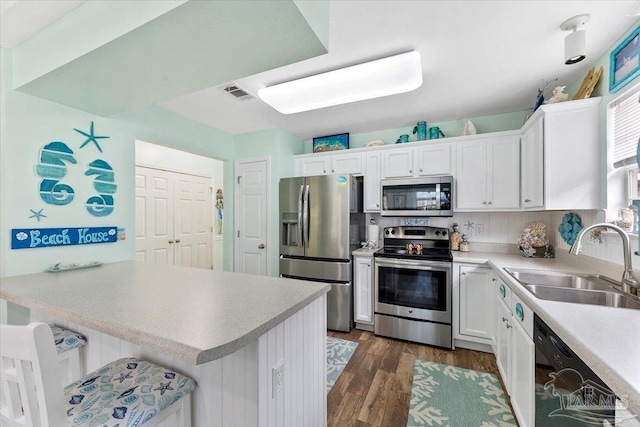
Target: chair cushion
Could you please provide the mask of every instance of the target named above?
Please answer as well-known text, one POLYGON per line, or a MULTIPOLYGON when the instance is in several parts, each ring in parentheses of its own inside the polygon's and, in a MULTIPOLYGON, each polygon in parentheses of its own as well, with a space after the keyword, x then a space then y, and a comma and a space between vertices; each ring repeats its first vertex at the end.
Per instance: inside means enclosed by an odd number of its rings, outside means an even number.
POLYGON ((86 337, 80 334, 74 332, 54 325, 50 325, 54 337, 56 348, 58 354, 63 353, 72 349, 81 347, 86 344, 86 337))
POLYGON ((193 391, 196 384, 194 380, 168 369, 137 358, 124 358, 111 363, 96 371, 65 387, 65 394, 67 405, 67 414, 70 426, 101 426, 109 427, 142 426, 167 407, 193 391))

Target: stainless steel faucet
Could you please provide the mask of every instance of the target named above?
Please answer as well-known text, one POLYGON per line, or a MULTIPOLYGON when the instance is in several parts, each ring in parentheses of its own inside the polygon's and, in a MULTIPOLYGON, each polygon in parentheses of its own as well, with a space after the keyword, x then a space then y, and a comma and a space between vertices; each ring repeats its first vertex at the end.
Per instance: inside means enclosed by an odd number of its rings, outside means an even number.
POLYGON ((611 229, 615 231, 621 236, 623 243, 624 271, 620 284, 623 291, 634 295, 638 295, 640 288, 640 281, 633 273, 631 253, 630 241, 626 232, 618 226, 607 223, 597 223, 582 229, 577 236, 575 241, 568 252, 574 255, 578 255, 581 247, 581 240, 585 234, 595 228, 601 227, 611 229))

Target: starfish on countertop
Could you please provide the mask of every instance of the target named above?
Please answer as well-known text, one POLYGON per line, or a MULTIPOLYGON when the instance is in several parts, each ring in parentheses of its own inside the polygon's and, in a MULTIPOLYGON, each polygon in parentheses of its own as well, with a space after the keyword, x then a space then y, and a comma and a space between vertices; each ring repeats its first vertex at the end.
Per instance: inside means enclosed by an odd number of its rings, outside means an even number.
POLYGON ((81 144, 80 149, 82 148, 90 142, 93 142, 96 146, 99 151, 102 152, 102 150, 97 140, 99 139, 103 139, 110 138, 109 136, 98 136, 94 135, 94 123, 92 120, 91 122, 89 134, 76 128, 74 128, 75 131, 87 137, 87 139, 81 144))

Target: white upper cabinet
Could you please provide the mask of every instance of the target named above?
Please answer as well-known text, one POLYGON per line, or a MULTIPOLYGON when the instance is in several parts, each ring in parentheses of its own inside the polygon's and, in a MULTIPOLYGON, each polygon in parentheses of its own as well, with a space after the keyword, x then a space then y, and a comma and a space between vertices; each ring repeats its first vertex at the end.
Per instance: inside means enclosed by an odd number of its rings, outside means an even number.
POLYGON ((383 178, 408 178, 432 175, 452 175, 452 168, 451 143, 421 143, 416 147, 408 147, 396 148, 383 151, 383 170, 382 174, 383 178))
POLYGON ((521 206, 526 209, 540 208, 544 206, 543 187, 544 167, 544 157, 543 120, 542 116, 539 116, 531 122, 523 132, 521 140, 521 175, 522 179, 521 202, 521 206))
POLYGON ((381 154, 379 151, 366 153, 364 157, 364 212, 380 212, 380 205, 381 191, 380 184, 381 162, 381 154))
POLYGON ((439 143, 437 144, 429 145, 415 148, 415 167, 417 176, 434 175, 452 175, 452 161, 451 154, 452 144, 448 143, 439 143))
POLYGON ((600 98, 589 99, 542 105, 532 116, 522 128, 523 144, 535 144, 530 148, 523 148, 522 165, 524 170, 530 171, 533 175, 532 179, 523 182, 523 201, 528 198, 531 202, 523 204, 524 208, 542 207, 546 210, 604 209, 599 182, 605 182, 605 171, 601 157, 604 153, 604 147, 600 140, 599 113, 600 98), (539 163, 542 156, 542 167, 539 163), (538 177, 542 171, 542 179, 538 177))
POLYGON ((339 153, 327 153, 306 155, 303 157, 296 159, 297 165, 298 175, 303 176, 310 176, 332 174, 362 174, 362 153, 337 152, 339 153))
POLYGON ((456 194, 457 210, 501 210, 518 209, 520 205, 520 137, 516 134, 495 136, 490 139, 483 139, 459 143, 457 147, 456 194))
POLYGON ((383 165, 383 172, 382 174, 383 178, 399 178, 414 177, 414 148, 406 148, 398 148, 391 150, 387 150, 382 153, 383 165))

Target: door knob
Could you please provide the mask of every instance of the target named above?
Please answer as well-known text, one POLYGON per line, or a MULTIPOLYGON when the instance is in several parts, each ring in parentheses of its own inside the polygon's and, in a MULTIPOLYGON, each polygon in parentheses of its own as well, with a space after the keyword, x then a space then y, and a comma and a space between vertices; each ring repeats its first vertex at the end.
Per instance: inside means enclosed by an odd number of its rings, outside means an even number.
POLYGON ((259 250, 260 249, 264 249, 265 248, 265 244, 262 244, 258 245, 259 250))
POLYGON ((180 239, 176 239, 175 241, 176 243, 180 243, 182 241, 180 239))
POLYGON ((174 242, 174 240, 169 240, 168 242, 169 244, 173 244, 174 242))

